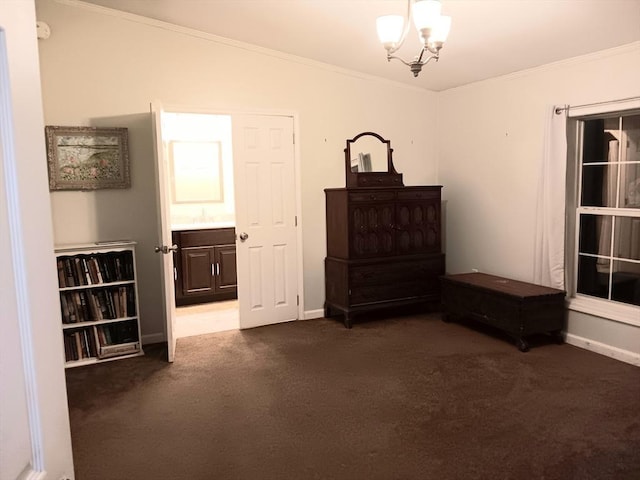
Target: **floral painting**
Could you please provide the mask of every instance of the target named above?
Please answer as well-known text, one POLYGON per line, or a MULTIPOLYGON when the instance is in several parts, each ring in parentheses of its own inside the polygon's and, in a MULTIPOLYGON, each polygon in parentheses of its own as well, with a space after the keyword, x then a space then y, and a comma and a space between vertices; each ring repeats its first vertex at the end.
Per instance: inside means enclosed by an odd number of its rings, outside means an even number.
POLYGON ((71 127, 48 126, 45 129, 47 144, 50 190, 89 190, 107 188, 130 188, 128 149, 128 132, 126 128, 71 127))

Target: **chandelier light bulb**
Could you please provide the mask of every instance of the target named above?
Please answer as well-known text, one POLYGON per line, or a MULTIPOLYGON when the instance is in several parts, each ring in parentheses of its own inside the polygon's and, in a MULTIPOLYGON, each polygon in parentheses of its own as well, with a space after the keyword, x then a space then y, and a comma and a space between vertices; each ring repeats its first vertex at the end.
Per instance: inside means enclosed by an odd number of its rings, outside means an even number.
POLYGON ((400 15, 388 15, 379 17, 378 18, 376 23, 378 36, 380 41, 387 50, 391 49, 400 42, 404 26, 404 18, 400 15))
POLYGON ((441 13, 441 3, 436 0, 418 0, 413 4, 412 13, 415 27, 419 31, 433 28, 441 13))
POLYGON ((451 26, 451 16, 440 16, 437 21, 432 28, 431 34, 430 41, 434 43, 444 43, 448 36, 451 26))

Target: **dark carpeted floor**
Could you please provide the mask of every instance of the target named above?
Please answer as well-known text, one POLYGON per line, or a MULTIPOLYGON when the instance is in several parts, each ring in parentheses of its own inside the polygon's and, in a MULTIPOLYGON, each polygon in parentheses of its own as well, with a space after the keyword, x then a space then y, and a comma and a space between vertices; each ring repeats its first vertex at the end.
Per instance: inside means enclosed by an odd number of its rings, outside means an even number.
POLYGON ((464 325, 440 322, 438 313, 359 322, 349 331, 338 320, 313 320, 179 339, 175 364, 166 364, 162 347, 147 347, 146 356, 68 370, 67 375, 74 457, 78 480, 179 479, 191 480, 272 479, 563 479, 640 479, 640 369, 584 350, 539 339, 526 354, 502 337, 464 325))

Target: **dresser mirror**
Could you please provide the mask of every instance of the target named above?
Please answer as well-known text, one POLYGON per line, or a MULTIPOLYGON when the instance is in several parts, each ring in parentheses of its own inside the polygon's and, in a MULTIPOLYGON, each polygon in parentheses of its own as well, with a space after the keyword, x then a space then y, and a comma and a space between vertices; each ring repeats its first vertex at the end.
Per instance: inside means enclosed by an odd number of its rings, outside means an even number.
POLYGON ((363 132, 346 141, 345 155, 346 169, 346 179, 347 187, 394 186, 402 186, 402 175, 396 172, 393 164, 392 155, 393 150, 390 145, 390 141, 373 132, 363 132))

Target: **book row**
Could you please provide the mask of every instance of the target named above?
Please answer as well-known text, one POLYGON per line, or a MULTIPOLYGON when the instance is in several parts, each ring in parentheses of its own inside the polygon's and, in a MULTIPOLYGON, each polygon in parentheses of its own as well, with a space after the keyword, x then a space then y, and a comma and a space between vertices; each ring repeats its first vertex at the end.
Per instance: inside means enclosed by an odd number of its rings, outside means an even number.
POLYGON ((57 258, 57 265, 59 284, 61 288, 90 285, 122 281, 133 280, 134 276, 133 261, 133 255, 131 251, 123 251, 121 252, 112 252, 87 255, 61 256, 57 258))
POLYGON ((140 345, 136 323, 131 321, 112 324, 100 325, 65 331, 64 336, 65 357, 67 362, 91 358, 96 358, 100 359, 140 352, 140 345))
POLYGON ((133 285, 122 285, 124 286, 60 292, 60 299, 62 320, 64 324, 122 318, 136 316, 136 305, 133 285))

